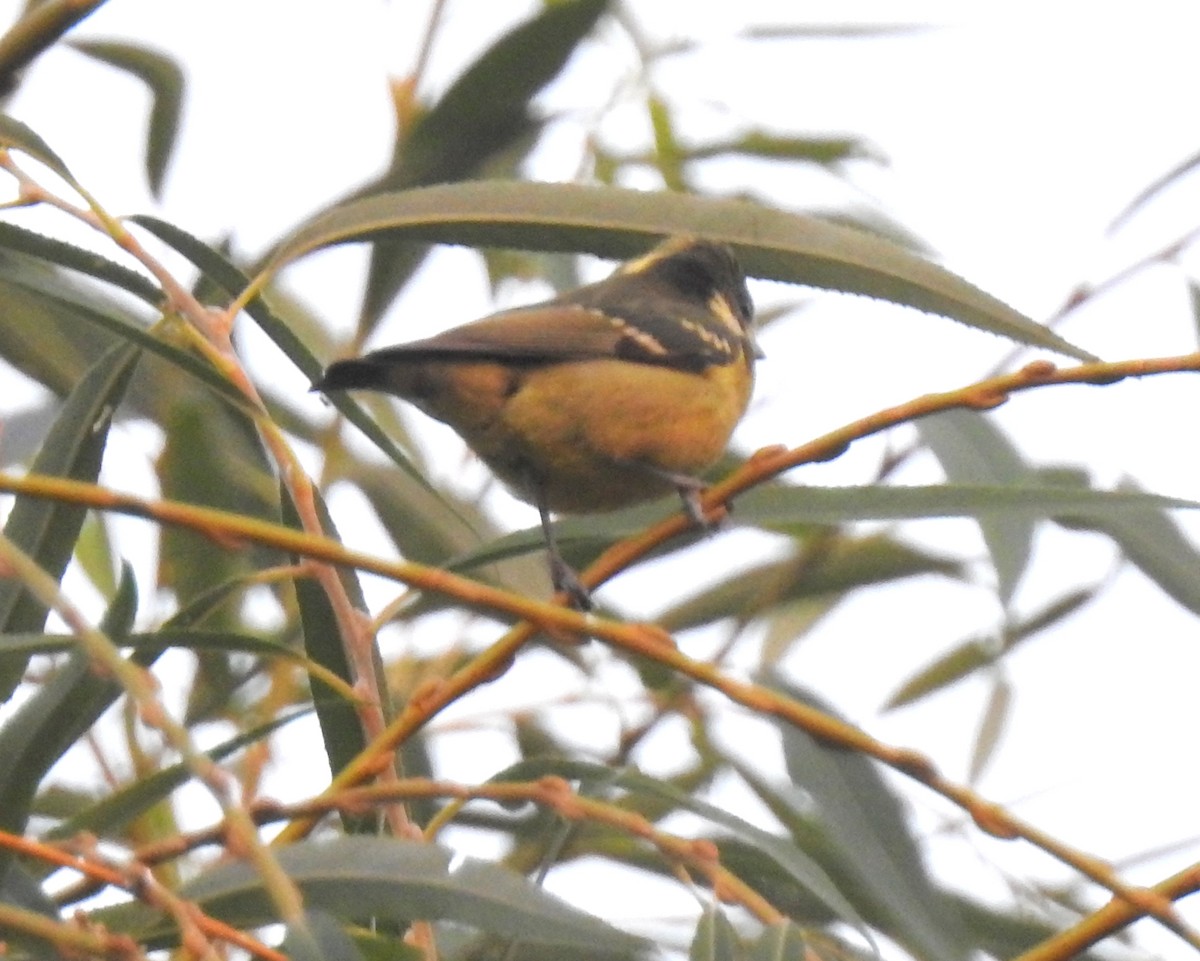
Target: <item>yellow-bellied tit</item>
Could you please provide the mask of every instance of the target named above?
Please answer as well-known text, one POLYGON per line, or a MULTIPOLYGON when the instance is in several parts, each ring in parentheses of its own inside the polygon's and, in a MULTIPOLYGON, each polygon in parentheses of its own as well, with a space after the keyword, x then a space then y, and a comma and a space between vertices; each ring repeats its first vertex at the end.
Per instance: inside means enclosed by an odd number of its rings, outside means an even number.
POLYGON ((752 332, 753 307, 741 267, 728 246, 692 237, 675 237, 618 268, 610 277, 535 305, 506 310, 428 338, 333 363, 313 388, 324 392, 363 388, 395 394, 454 429, 515 495, 539 508, 554 586, 581 608, 588 607, 588 594, 557 550, 549 514, 604 512, 678 491, 689 513, 702 524, 697 475, 718 460, 749 402, 757 351, 752 332))

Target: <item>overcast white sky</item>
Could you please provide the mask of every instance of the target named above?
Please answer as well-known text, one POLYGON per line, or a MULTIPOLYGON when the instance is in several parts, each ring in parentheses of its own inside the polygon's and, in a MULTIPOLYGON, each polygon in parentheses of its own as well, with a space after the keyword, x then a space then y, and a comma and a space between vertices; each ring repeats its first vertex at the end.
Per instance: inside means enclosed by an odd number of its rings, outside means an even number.
MULTIPOLYGON (((1149 181, 1200 147, 1195 105, 1200 12, 1189 3, 695 3, 681 26, 678 0, 631 3, 650 35, 667 36, 684 27, 726 54, 716 69, 711 55, 664 69, 663 89, 690 97, 682 116, 699 131, 732 117, 780 131, 864 133, 890 159, 887 166, 855 165, 856 187, 931 245, 948 266, 1037 319, 1046 317, 1080 280, 1097 280, 1200 222, 1200 188, 1184 183, 1111 239, 1104 232, 1116 212, 1149 181), (722 39, 741 21, 765 23, 809 15, 937 22, 942 28, 865 41, 828 40, 747 48, 722 39)), ((203 237, 233 228, 239 248, 254 253, 308 212, 380 170, 390 150, 389 102, 383 78, 409 69, 415 42, 413 3, 113 0, 85 25, 80 35, 136 39, 183 57, 191 81, 183 138, 161 215, 203 237)), ((1195 680, 1200 674, 1196 622, 1132 573, 1108 601, 1086 612, 1062 635, 1030 646, 1006 665, 1018 692, 1011 729, 980 790, 1047 830, 1100 855, 1119 858, 1195 834, 1195 680)), ((849 300, 807 314, 765 339, 759 398, 776 413, 749 418, 739 444, 794 443, 879 407, 974 379, 1008 352, 1003 343, 943 320, 849 300)), ((875 716, 899 678, 964 636, 995 623, 996 606, 986 589, 962 589, 937 621, 928 614, 948 596, 943 585, 908 585, 837 614, 797 653, 794 671, 882 739, 929 748, 951 776, 962 777, 985 682, 967 684, 919 709, 875 716), (911 625, 901 643, 894 625, 911 625)), ((1108 483, 1131 471, 1152 491, 1200 499, 1196 434, 1178 416, 1197 409, 1194 377, 1105 389, 1070 388, 1021 399, 998 414, 1032 461, 1087 463, 1108 483)), ((54 51, 36 69, 10 110, 40 133, 112 210, 133 213, 150 207, 127 146, 139 141, 145 103, 135 83, 67 51, 54 51)), ((1178 276, 1159 269, 1088 309, 1061 329, 1068 338, 1111 359, 1191 351, 1197 335, 1178 276)), ((488 310, 486 280, 459 254, 431 266, 440 312, 414 294, 388 323, 383 338, 406 338, 408 318, 439 327, 488 310)), ((448 1, 444 38, 431 63, 432 90, 529 3, 448 1)), ((1056 589, 1104 573, 1112 556, 1099 540, 1048 530, 1032 581, 1056 589)), ((708 173, 715 185, 766 190, 786 207, 855 199, 857 190, 769 170, 726 167, 708 173)), ((350 327, 340 271, 358 255, 340 250, 288 276, 333 324, 350 327)), ((867 477, 880 449, 868 445, 838 462, 802 472, 807 483, 853 483, 867 477)), ((967 524, 923 525, 929 543, 974 544, 967 524)), ((1137 881, 1155 881, 1195 858, 1195 848, 1130 874, 1137 881)), ((568 176, 575 159, 543 156, 541 176, 568 176)), ((758 299, 771 304, 796 292, 763 284, 758 299)), ((927 461, 903 478, 916 482, 937 476, 927 461)), ((1037 855, 1020 863, 1060 876, 1037 855)), ((2 2, 0 19, 7 23, 19 3, 2 2)), ((1045 599, 1034 587, 1023 605, 1045 599)), ((514 507, 513 524, 531 522, 514 507)))

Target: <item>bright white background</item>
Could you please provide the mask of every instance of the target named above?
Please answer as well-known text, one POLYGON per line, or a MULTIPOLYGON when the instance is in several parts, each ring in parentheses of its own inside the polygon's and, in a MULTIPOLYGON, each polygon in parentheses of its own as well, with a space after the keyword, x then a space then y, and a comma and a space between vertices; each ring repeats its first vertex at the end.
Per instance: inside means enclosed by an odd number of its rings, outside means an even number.
MULTIPOLYGON (((1105 235, 1111 220, 1147 182, 1200 148, 1195 106, 1200 13, 1187 3, 692 3, 682 24, 678 0, 630 3, 647 36, 698 38, 704 54, 665 63, 655 82, 680 107, 684 134, 758 125, 780 133, 863 133, 888 160, 850 164, 847 183, 764 165, 715 164, 701 175, 711 188, 751 191, 793 209, 873 202, 928 243, 945 264, 1038 320, 1049 316, 1078 282, 1102 279, 1200 222, 1200 190, 1190 182, 1170 191, 1114 236, 1105 235), (798 18, 935 24, 939 27, 876 38, 745 45, 728 39, 742 25, 798 18)), ((391 108, 384 78, 410 70, 424 3, 110 0, 78 33, 147 43, 181 58, 190 77, 184 127, 160 216, 210 240, 231 230, 237 249, 254 254, 305 215, 381 170, 391 149, 391 108)), ((1072 844, 1116 861, 1196 836, 1195 709, 1200 647, 1195 620, 1133 571, 1065 630, 1026 646, 1003 667, 1017 692, 1002 747, 978 786, 982 793, 1072 844)), ((758 404, 736 439, 744 451, 765 443, 792 443, 921 392, 967 384, 1007 354, 1007 344, 947 321, 849 298, 829 298, 765 335, 758 404)), ((879 716, 879 706, 906 673, 972 633, 993 630, 1001 616, 981 564, 980 584, 949 591, 942 583, 904 585, 833 614, 787 663, 792 673, 878 737, 927 750, 951 777, 964 778, 987 681, 969 682, 917 708, 879 716)), ((997 414, 1031 462, 1086 464, 1104 484, 1131 475, 1152 491, 1197 499, 1196 383, 1189 376, 1105 388, 1066 388, 1019 398, 997 414)), ((141 143, 146 97, 136 81, 58 49, 36 67, 9 110, 40 133, 112 211, 134 213, 152 208, 129 146, 141 143)), ((1194 349, 1196 331, 1179 272, 1158 267, 1069 319, 1060 332, 1110 360, 1194 349)), ((486 279, 467 253, 447 252, 389 317, 380 343, 463 321, 491 309, 486 279)), ((1029 611, 1057 591, 1104 576, 1114 556, 1104 539, 1048 529, 1017 609, 1029 611)), ((533 4, 450 0, 424 93, 440 91, 464 61, 533 4)), ((341 250, 316 258, 286 277, 334 329, 351 329, 359 253, 341 250)), ((631 62, 628 47, 610 30, 608 43, 589 52, 547 106, 577 105, 595 89, 596 108, 631 62)), ((882 448, 868 443, 837 462, 797 473, 803 483, 850 483, 868 480, 882 448)), ((920 524, 912 535, 924 543, 984 554, 971 524, 920 524)), ((538 159, 535 175, 551 180, 573 175, 578 148, 569 131, 538 159)), ((981 846, 1019 871, 1059 880, 1063 872, 1041 855, 986 842, 981 846)), ((632 107, 616 113, 603 129, 610 143, 642 146, 646 119, 632 107)), ((1195 859, 1195 846, 1130 868, 1130 880, 1152 883, 1195 859)), ((1168 957, 1186 954, 1181 944, 1142 924, 1139 932, 1168 957)), ((766 283, 755 288, 760 304, 779 303, 805 293, 766 283)), ((936 468, 925 459, 901 476, 907 483, 937 479, 936 468)), ((526 508, 504 501, 505 520, 519 527, 532 522, 526 508)), ((922 826, 937 825, 919 792, 912 794, 922 826)), ((303 393, 308 384, 273 367, 277 382, 303 393)), ((617 584, 613 594, 636 611, 639 600, 617 584)), ((9 22, 20 4, 2 2, 0 21, 9 22)))

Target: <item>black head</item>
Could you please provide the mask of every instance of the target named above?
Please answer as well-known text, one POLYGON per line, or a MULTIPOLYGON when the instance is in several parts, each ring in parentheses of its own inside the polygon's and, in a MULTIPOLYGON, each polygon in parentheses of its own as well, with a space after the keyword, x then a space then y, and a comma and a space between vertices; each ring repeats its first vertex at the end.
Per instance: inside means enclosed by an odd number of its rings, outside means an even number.
POLYGON ((621 275, 638 274, 644 282, 659 284, 674 296, 700 304, 709 304, 715 295, 720 295, 734 313, 743 329, 748 329, 753 319, 754 310, 743 271, 731 248, 726 245, 688 236, 670 238, 642 257, 624 264, 617 273, 621 275))

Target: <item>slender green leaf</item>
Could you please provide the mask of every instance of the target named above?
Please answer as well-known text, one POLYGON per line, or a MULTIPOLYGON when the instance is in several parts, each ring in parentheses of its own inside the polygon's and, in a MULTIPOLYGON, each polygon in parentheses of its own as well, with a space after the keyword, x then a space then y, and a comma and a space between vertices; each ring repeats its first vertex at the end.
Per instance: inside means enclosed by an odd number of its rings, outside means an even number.
MULTIPOLYGON (((379 181, 355 193, 357 197, 480 176, 504 154, 531 143, 539 122, 531 107, 531 100, 556 76, 608 6, 608 0, 571 0, 544 5, 537 14, 500 37, 459 77, 428 112, 418 118, 397 145, 391 168, 379 181)), ((424 257, 425 246, 402 242, 405 238, 389 238, 373 247, 358 336, 365 338, 424 257)))
POLYGON ((569 0, 544 6, 535 16, 506 33, 478 57, 419 121, 401 145, 389 189, 461 180, 477 171, 482 163, 526 134, 534 122, 529 104, 536 94, 555 78, 609 5, 607 0, 569 0))
POLYGON ((316 217, 283 242, 267 270, 274 271, 305 254, 327 246, 391 236, 421 241, 546 250, 586 251, 604 256, 628 257, 638 253, 665 234, 695 233, 734 245, 747 271, 756 276, 870 296, 940 314, 1019 342, 1054 350, 1080 359, 1093 357, 952 273, 883 238, 810 217, 779 211, 750 202, 671 193, 651 193, 610 187, 500 181, 478 181, 429 187, 357 199, 316 217))
POLYGON ((1158 177, 1139 192, 1113 219, 1109 227, 1109 231, 1115 231, 1126 222, 1141 208, 1155 196, 1200 165, 1200 152, 1192 154, 1158 177))
MULTIPOLYGON (((595 517, 573 517, 555 522, 556 538, 564 558, 574 567, 582 567, 596 555, 616 541, 639 531, 678 510, 679 501, 676 496, 595 517)), ((540 527, 532 527, 504 535, 474 549, 461 553, 445 565, 453 570, 470 570, 482 565, 501 561, 543 549, 545 542, 540 527)), ((698 539, 703 533, 682 536, 675 546, 698 539)))
MULTIPOLYGON (((167 441, 155 464, 164 497, 191 504, 198 504, 273 521, 278 518, 278 506, 274 502, 275 481, 260 439, 251 420, 237 410, 215 403, 206 392, 178 392, 163 424, 167 441)), ((229 550, 228 546, 186 529, 166 525, 161 534, 159 573, 161 584, 174 590, 184 604, 214 584, 230 579, 252 564, 251 552, 229 550)), ((225 627, 236 630, 235 617, 225 627)))
POLYGON ((809 957, 802 929, 789 919, 766 928, 751 946, 749 961, 804 961, 809 957))
MULTIPOLYGON (((23 834, 34 795, 46 774, 120 693, 120 688, 112 678, 95 671, 91 659, 83 652, 76 649, 59 670, 10 716, 0 730, 0 828, 16 834, 23 834)), ((131 569, 126 565, 116 597, 110 606, 100 628, 118 643, 134 622, 137 603, 136 585, 131 569)))
POLYGON ((343 477, 362 491, 404 557, 421 563, 440 564, 448 558, 473 550, 479 545, 485 531, 495 536, 494 525, 477 505, 464 502, 450 503, 447 496, 430 490, 428 482, 398 472, 390 465, 355 463, 347 466, 343 477))
MULTIPOLYGON (((305 650, 315 661, 352 686, 356 680, 345 650, 341 627, 325 590, 313 577, 297 578, 294 583, 305 650)), ((312 694, 324 744, 326 758, 332 774, 336 775, 366 747, 367 741, 357 709, 326 684, 314 678, 312 682, 312 694)), ((357 610, 366 610, 366 605, 356 571, 340 568, 338 575, 349 599, 357 610)), ((301 524, 293 502, 282 485, 283 522, 300 530, 301 524)), ((318 511, 326 536, 339 537, 322 499, 314 492, 318 511)), ((370 831, 375 819, 346 815, 342 819, 349 830, 370 831)), ((372 646, 377 678, 385 677, 377 647, 372 646)))
MULTIPOLYGON (((203 272, 205 276, 231 297, 239 293, 250 283, 245 274, 219 251, 178 227, 160 219, 147 215, 135 215, 129 221, 142 227, 180 254, 203 272)), ((263 297, 259 296, 246 305, 246 311, 251 317, 298 369, 311 379, 318 378, 324 367, 293 333, 287 323, 276 315, 263 297)))
POLYGON ((817 863, 785 839, 758 828, 741 818, 670 784, 628 768, 617 770, 594 764, 550 758, 540 758, 519 762, 488 779, 494 782, 534 780, 548 774, 585 782, 602 784, 665 799, 682 809, 696 814, 727 830, 785 871, 793 881, 809 892, 844 922, 865 932, 858 914, 817 863))
MULTIPOLYGON (((1078 512, 1071 510, 1057 512, 1056 520, 1067 527, 1101 532, 1113 539, 1126 557, 1169 596, 1194 613, 1200 614, 1200 552, 1163 509, 1182 506, 1192 507, 1192 503, 1176 504, 1165 499, 1157 504, 1152 500, 1147 501, 1144 509, 1125 511, 1081 508, 1078 512)), ((1127 483, 1119 493, 1135 498, 1141 496, 1153 498, 1127 483)))
MULTIPOLYGON (((948 898, 956 914, 963 918, 973 945, 986 956, 994 958, 1016 958, 1061 933, 1061 926, 1042 919, 1041 915, 1048 912, 1033 912, 1024 906, 1008 910, 973 900, 958 894, 947 894, 948 898)), ((1106 951, 1088 951, 1072 955, 1070 961, 1114 961, 1114 955, 1106 951)))
POLYGON ((26 154, 47 166, 74 187, 78 188, 78 183, 65 164, 43 139, 25 124, 6 114, 0 114, 0 147, 17 150, 26 154))
MULTIPOLYGON (((407 944, 398 937, 387 932, 372 931, 364 928, 356 928, 352 934, 356 947, 365 961, 427 961, 429 955, 418 946, 407 944)), ((437 941, 440 958, 464 958, 468 956, 449 949, 443 936, 438 932, 437 941)), ((507 961, 523 961, 519 957, 507 961)), ((461 929, 455 929, 456 933, 461 933, 461 929)))
POLYGON ((932 574, 954 577, 961 576, 961 566, 955 561, 925 552, 881 534, 862 538, 837 537, 825 551, 810 552, 802 546, 784 559, 736 571, 724 580, 675 604, 655 617, 655 622, 672 632, 690 629, 730 617, 746 620, 769 615, 802 599, 842 594, 858 588, 890 583, 903 578, 932 574))
MULTIPOLYGON (((473 859, 461 859, 431 844, 398 839, 346 836, 327 840, 300 842, 275 853, 279 863, 301 890, 307 905, 347 920, 373 916, 385 922, 406 923, 414 919, 447 919, 531 943, 557 946, 564 953, 573 949, 605 951, 617 957, 639 956, 645 943, 552 897, 520 875, 497 865, 473 859)), ((272 903, 253 867, 245 862, 222 864, 183 886, 180 896, 196 902, 205 913, 238 926, 257 926, 270 921, 274 914, 272 903)), ((128 905, 96 913, 112 929, 126 930, 153 943, 162 943, 171 925, 159 913, 142 905, 128 905)))
POLYGON ((832 38, 847 39, 862 37, 872 37, 895 36, 928 31, 936 28, 920 23, 902 22, 851 23, 813 23, 756 25, 748 28, 740 35, 753 40, 799 40, 832 38))
MULTIPOLYGON (((968 943, 960 919, 948 907, 929 877, 899 802, 872 762, 861 755, 829 747, 797 728, 781 723, 786 767, 794 783, 811 798, 830 837, 862 888, 887 916, 886 931, 929 961, 960 961, 968 955, 968 943)), ((809 692, 802 692, 774 676, 770 682, 789 696, 833 714, 809 692)))
MULTIPOLYGON (((113 335, 153 353, 210 388, 225 402, 247 411, 249 401, 208 363, 173 343, 151 333, 122 306, 103 297, 93 285, 78 284, 46 265, 39 254, 27 255, 12 247, 8 255, 0 257, 0 306, 4 310, 5 324, 0 326, 0 354, 20 370, 57 393, 66 393, 93 358, 113 344, 113 335)), ((161 381, 142 382, 148 373, 143 370, 131 389, 129 403, 149 413, 156 413, 162 405, 161 381)), ((71 258, 54 256, 47 264, 82 269, 82 264, 66 262, 71 258)), ((106 270, 95 271, 99 280, 110 280, 106 270)), ((58 251, 44 250, 40 253, 57 255, 58 251)), ((0 227, 0 243, 4 233, 0 227)))
MULTIPOLYGON (((89 481, 96 481, 113 414, 127 387, 140 353, 127 345, 119 345, 97 360, 71 393, 32 466, 32 473, 89 481)), ((55 579, 61 579, 71 556, 87 511, 77 506, 32 498, 18 497, 5 524, 5 535, 55 579)), ((47 615, 46 608, 21 587, 17 580, 0 580, 0 632, 33 631, 42 629, 47 615)), ((8 699, 24 672, 24 663, 10 661, 0 668, 0 703, 8 699)))
POLYGON ((969 764, 968 782, 976 785, 987 766, 994 757, 1004 730, 1010 718, 1012 691, 1011 686, 1005 678, 997 674, 992 683, 976 735, 969 764))
MULTIPOLYGON (((111 600, 117 592, 117 559, 115 549, 109 536, 107 522, 102 514, 92 513, 87 516, 76 544, 75 559, 89 579, 105 598, 111 600)), ((0 643, 0 652, 5 648, 0 643)))
POLYGON ((157 308, 163 300, 163 293, 157 284, 142 274, 91 250, 73 245, 6 222, 0 222, 0 248, 28 255, 55 265, 79 272, 126 291, 157 308))
POLYGON ((831 165, 854 159, 866 159, 881 163, 884 159, 877 148, 857 137, 796 137, 779 135, 759 130, 749 132, 728 140, 711 142, 687 151, 689 159, 698 159, 727 155, 737 155, 789 161, 806 161, 823 165, 831 165))
MULTIPOLYGON (((187 764, 180 762, 154 772, 110 793, 47 832, 46 839, 60 839, 74 837, 84 831, 103 836, 117 836, 133 821, 167 798, 172 792, 192 779, 193 773, 187 764)), ((246 747, 261 742, 277 730, 310 713, 307 707, 282 715, 230 738, 205 753, 206 757, 215 763, 219 763, 246 747)))
MULTIPOLYGON (((294 660, 303 658, 302 653, 275 640, 235 631, 163 628, 153 632, 125 634, 120 638, 119 645, 148 653, 177 648, 200 652, 235 652, 267 657, 274 656, 294 660)), ((77 645, 72 635, 34 632, 17 632, 0 636, 0 660, 16 656, 57 653, 69 650, 77 645)))
POLYGON ((709 907, 702 915, 689 948, 689 961, 740 961, 742 956, 740 943, 733 925, 719 908, 709 907))
POLYGON ((1196 340, 1200 342, 1200 285, 1193 281, 1188 281, 1188 290, 1193 326, 1196 336, 1196 340))
POLYGON ((0 325, 0 356, 20 372, 60 396, 69 394, 96 357, 114 345, 113 337, 89 322, 89 315, 97 312, 35 289, 12 278, 12 265, 6 257, 0 260, 0 308, 3 312, 4 323, 0 325))
POLYGON ((328 912, 317 910, 307 910, 302 924, 289 924, 279 950, 291 961, 363 961, 363 955, 340 923, 328 912))
POLYGON ((670 191, 686 191, 687 185, 684 170, 686 152, 680 143, 676 134, 673 116, 669 107, 659 96, 651 95, 648 100, 648 112, 654 140, 654 149, 652 161, 663 182, 664 187, 670 191))
POLYGON ((172 58, 149 48, 131 43, 89 40, 75 40, 71 45, 86 55, 124 71, 141 80, 149 89, 152 99, 147 138, 146 165, 148 179, 152 193, 156 198, 160 197, 166 169, 176 142, 182 106, 184 79, 183 71, 172 58))
POLYGON ((21 15, 0 35, 0 97, 9 97, 17 88, 26 67, 32 63, 63 36, 102 5, 106 0, 43 0, 21 4, 21 15))
MULTIPOLYGON (((916 425, 922 438, 937 458, 952 485, 1017 485, 1028 482, 1035 476, 1016 448, 990 418, 978 413, 959 410, 950 410, 919 420, 916 425)), ((977 519, 996 572, 1000 600, 1007 607, 1029 562, 1033 546, 1034 520, 1016 511, 1008 511, 1002 516, 984 516, 977 519)))
POLYGON ((970 675, 985 666, 992 664, 997 656, 999 645, 986 639, 974 638, 956 646, 917 672, 898 687, 885 704, 885 709, 891 709, 913 703, 970 675))
POLYGON ((987 637, 973 637, 957 645, 903 682, 885 703, 884 709, 888 710, 914 702, 995 663, 996 659, 1050 626, 1057 624, 1097 596, 1102 588, 1102 584, 1071 591, 1051 602, 1031 615, 1018 621, 1005 623, 1001 638, 987 637))
MULTIPOLYGON (((9 861, 6 867, 0 866, 0 903, 12 909, 29 912, 33 916, 40 915, 56 923, 62 920, 57 906, 45 893, 25 866, 15 861, 9 861)), ((8 957, 22 961, 61 961, 63 954, 50 942, 25 933, 15 925, 4 925, 5 950, 8 957)))
POLYGON ((1014 511, 1054 519, 1087 513, 1101 520, 1125 517, 1131 522, 1150 511, 1200 508, 1198 501, 1127 490, 1110 491, 1068 487, 1046 482, 1015 487, 992 485, 869 486, 857 487, 777 487, 751 490, 737 499, 736 520, 768 527, 793 523, 841 523, 862 520, 892 520, 965 516, 973 517, 1004 516, 1014 511))

